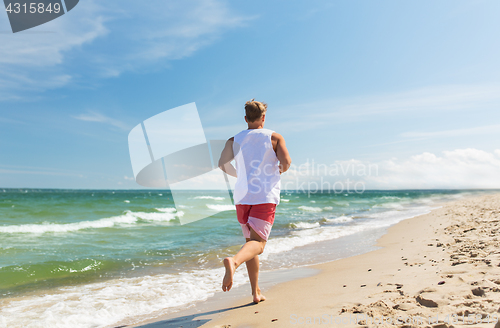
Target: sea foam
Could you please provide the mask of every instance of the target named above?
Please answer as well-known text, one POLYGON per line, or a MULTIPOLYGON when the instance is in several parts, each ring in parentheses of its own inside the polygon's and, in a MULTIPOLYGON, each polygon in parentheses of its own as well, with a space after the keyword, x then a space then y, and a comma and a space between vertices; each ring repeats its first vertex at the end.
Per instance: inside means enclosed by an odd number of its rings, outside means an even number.
MULTIPOLYGON (((219 290, 224 272, 223 268, 205 270, 194 270, 177 274, 165 274, 132 278, 115 279, 103 282, 71 287, 63 287, 52 293, 35 296, 29 295, 10 300, 4 299, 0 311, 0 325, 7 327, 26 327, 83 328, 113 326, 118 323, 135 324, 134 316, 156 316, 170 312, 177 308, 184 307, 195 302, 205 300, 219 290)), ((245 274, 241 271, 236 273, 233 288, 247 281, 245 274)))
POLYGON ((209 209, 221 212, 222 211, 227 211, 236 210, 236 207, 233 205, 220 205, 210 204, 206 204, 206 205, 209 209))
MULTIPOLYGON (((182 211, 174 213, 169 211, 155 212, 150 213, 126 211, 123 215, 91 221, 84 221, 72 223, 59 224, 53 223, 32 224, 14 225, 0 226, 0 233, 27 233, 40 234, 52 232, 55 233, 72 232, 87 229, 92 229, 111 228, 115 226, 123 227, 123 226, 136 224, 141 221, 154 222, 169 222, 183 215, 182 211)), ((159 209, 163 211, 168 209, 159 209)))
POLYGON ((301 206, 300 206, 297 208, 304 211, 313 212, 321 212, 322 210, 321 208, 317 207, 301 206))
MULTIPOLYGON (((292 231, 289 236, 276 238, 268 240, 264 253, 258 257, 265 261, 271 254, 275 254, 292 250, 297 247, 308 245, 316 242, 330 240, 354 234, 360 232, 374 229, 387 227, 406 219, 420 215, 429 213, 431 208, 427 206, 421 206, 423 207, 411 208, 404 210, 390 210, 383 212, 370 215, 370 220, 361 220, 357 223, 350 225, 337 225, 333 226, 323 225, 313 228, 292 231)), ((333 219, 327 219, 327 222, 333 222, 337 219, 336 223, 352 221, 352 217, 341 217, 333 219)))
POLYGON ((208 196, 196 196, 198 197, 194 197, 194 199, 208 199, 220 201, 225 199, 224 197, 220 197, 208 196))

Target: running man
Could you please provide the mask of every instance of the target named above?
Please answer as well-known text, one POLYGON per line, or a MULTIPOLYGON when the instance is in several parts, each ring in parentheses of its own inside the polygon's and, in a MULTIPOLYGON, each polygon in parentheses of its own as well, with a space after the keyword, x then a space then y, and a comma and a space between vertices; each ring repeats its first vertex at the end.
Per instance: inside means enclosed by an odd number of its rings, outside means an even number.
POLYGON ((283 137, 274 131, 264 128, 265 119, 267 110, 267 104, 252 100, 245 103, 245 120, 248 125, 248 129, 242 131, 227 141, 219 162, 219 167, 228 174, 237 178, 233 196, 236 207, 237 217, 242 229, 246 242, 237 254, 233 257, 224 258, 225 274, 222 284, 222 291, 229 291, 232 287, 234 272, 242 263, 246 263, 247 269, 252 290, 253 302, 258 303, 265 300, 258 285, 259 267, 259 260, 258 255, 262 253, 269 236, 274 220, 276 207, 280 200, 280 174, 286 172, 292 163, 283 137), (234 159, 236 169, 230 162, 234 159))

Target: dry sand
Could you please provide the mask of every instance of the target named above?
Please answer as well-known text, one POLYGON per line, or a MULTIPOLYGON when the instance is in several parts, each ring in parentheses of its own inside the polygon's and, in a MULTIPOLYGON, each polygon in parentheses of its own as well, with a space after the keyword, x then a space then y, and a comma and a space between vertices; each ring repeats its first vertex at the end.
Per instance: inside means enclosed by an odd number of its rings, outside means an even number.
POLYGON ((361 327, 365 326, 436 327, 481 327, 500 328, 497 319, 500 315, 500 193, 482 196, 475 196, 448 203, 428 214, 403 221, 388 229, 388 233, 377 242, 380 249, 365 254, 314 266, 320 273, 316 275, 279 284, 264 292, 268 300, 253 306, 247 306, 251 298, 236 301, 231 308, 221 312, 212 312, 209 316, 193 315, 189 323, 159 322, 153 327, 201 327, 205 328, 335 326, 361 327))

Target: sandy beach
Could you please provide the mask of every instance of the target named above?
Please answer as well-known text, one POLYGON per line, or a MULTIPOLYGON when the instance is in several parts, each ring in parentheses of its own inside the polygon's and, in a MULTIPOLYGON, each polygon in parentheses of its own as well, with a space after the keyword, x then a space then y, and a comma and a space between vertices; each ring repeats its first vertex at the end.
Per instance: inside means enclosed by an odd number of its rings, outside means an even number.
POLYGON ((500 327, 497 322, 500 315, 500 242, 497 235, 500 224, 500 193, 481 196, 471 196, 457 201, 449 202, 428 214, 405 220, 389 228, 387 234, 378 240, 379 249, 368 253, 309 267, 320 272, 303 278, 280 283, 263 291, 268 300, 257 305, 250 305, 250 298, 237 291, 231 305, 218 309, 220 302, 209 310, 206 305, 190 310, 190 315, 162 318, 144 327, 232 327, 284 327, 320 325, 357 327, 361 326, 442 327, 500 327))

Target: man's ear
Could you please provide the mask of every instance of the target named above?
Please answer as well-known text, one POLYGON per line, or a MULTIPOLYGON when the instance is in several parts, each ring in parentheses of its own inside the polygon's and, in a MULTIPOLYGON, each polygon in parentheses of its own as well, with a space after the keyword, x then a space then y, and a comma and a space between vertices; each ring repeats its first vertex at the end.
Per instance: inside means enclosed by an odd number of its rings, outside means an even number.
POLYGON ((262 115, 262 122, 266 121, 265 120, 265 115, 266 114, 262 115))
POLYGON ((246 123, 247 122, 248 123, 247 117, 245 116, 244 118, 246 123))

